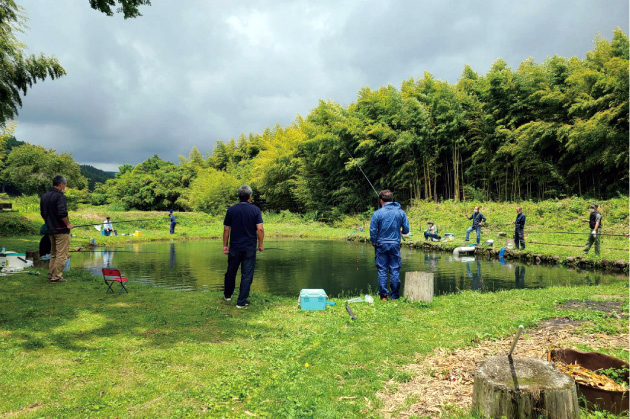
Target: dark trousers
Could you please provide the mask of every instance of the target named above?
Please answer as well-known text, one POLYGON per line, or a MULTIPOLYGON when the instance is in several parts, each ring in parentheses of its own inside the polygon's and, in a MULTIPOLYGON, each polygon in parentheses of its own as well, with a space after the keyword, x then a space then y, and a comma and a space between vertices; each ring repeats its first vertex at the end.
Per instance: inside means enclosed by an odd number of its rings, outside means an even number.
POLYGON ((170 227, 170 234, 174 234, 176 223, 177 222, 171 222, 170 227))
POLYGON ((522 250, 526 249, 525 248, 524 234, 524 230, 521 228, 516 228, 514 234, 514 240, 515 248, 519 250, 519 245, 522 250))
POLYGON ((389 293, 391 300, 399 299, 400 287, 401 283, 399 278, 401 265, 400 243, 377 243, 375 247, 375 262, 377 270, 378 282, 379 288, 378 292, 381 297, 386 297, 389 293), (387 289, 387 281, 388 271, 389 275, 391 294, 387 289))
POLYGON ((240 289, 237 304, 242 306, 248 298, 253 277, 256 260, 256 249, 252 250, 246 250, 242 251, 230 250, 228 256, 228 267, 225 275, 224 284, 224 296, 227 298, 231 298, 235 288, 235 280, 239 265, 241 269, 241 276, 240 289))

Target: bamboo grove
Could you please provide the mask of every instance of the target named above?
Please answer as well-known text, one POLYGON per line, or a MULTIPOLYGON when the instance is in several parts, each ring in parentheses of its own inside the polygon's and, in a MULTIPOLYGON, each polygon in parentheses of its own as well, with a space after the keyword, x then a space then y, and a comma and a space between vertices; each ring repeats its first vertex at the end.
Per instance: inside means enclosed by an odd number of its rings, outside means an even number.
POLYGON ((210 169, 230 173, 253 184, 268 207, 304 212, 318 211, 327 206, 343 212, 362 211, 375 203, 373 192, 359 171, 360 166, 377 188, 391 188, 402 203, 416 199, 441 200, 536 200, 576 195, 605 198, 628 193, 628 37, 620 30, 615 30, 611 42, 598 36, 585 59, 552 57, 539 64, 528 58, 514 71, 501 59, 496 60, 486 75, 481 76, 466 66, 457 85, 438 80, 426 72, 422 78, 405 80, 399 89, 390 85, 376 90, 365 87, 359 91, 356 102, 346 107, 324 100, 305 117, 300 117, 292 124, 218 144, 206 162, 210 169))
MULTIPOLYGON (((288 126, 277 126, 217 144, 211 154, 202 155, 196 147, 176 165, 154 156, 137 166, 123 165, 116 178, 96 187, 90 198, 94 204, 117 203, 128 209, 179 209, 221 213, 234 199, 234 191, 242 183, 252 184, 257 203, 267 210, 307 213, 320 220, 334 219, 341 214, 365 212, 376 205, 375 194, 361 173, 361 168, 377 189, 388 188, 394 191, 396 199, 404 204, 417 200, 522 201, 578 196, 601 199, 628 194, 628 81, 629 47, 627 35, 617 28, 610 40, 598 36, 584 59, 554 56, 539 64, 528 58, 514 71, 501 59, 496 60, 484 76, 466 65, 457 84, 438 80, 428 73, 402 82, 400 88, 389 85, 375 90, 365 87, 360 90, 355 102, 346 107, 331 101, 322 101, 305 116, 299 116, 288 126)), ((10 170, 10 155, 4 172, 10 170)))

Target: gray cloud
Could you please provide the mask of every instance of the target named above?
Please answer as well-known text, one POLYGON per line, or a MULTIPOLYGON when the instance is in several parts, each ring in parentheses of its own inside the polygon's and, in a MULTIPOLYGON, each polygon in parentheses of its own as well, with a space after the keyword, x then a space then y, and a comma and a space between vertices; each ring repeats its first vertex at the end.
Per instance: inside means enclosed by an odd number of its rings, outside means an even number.
POLYGON ((514 68, 530 56, 539 62, 552 55, 584 57, 598 31, 607 38, 617 25, 628 33, 628 3, 624 0, 612 0, 607 2, 526 0, 522 2, 404 1, 261 1, 253 2, 157 1, 143 10, 144 17, 126 21, 120 16, 110 18, 90 9, 87 0, 58 0, 55 5, 33 0, 21 1, 29 17, 30 30, 22 37, 32 52, 57 56, 69 74, 61 79, 39 83, 25 96, 16 135, 18 139, 72 153, 76 160, 110 170, 124 163, 139 163, 154 154, 173 161, 196 145, 202 153, 211 152, 217 140, 236 138, 240 133, 261 132, 266 126, 285 125, 317 106, 318 99, 330 99, 346 105, 354 101, 361 86, 376 88, 430 72, 437 78, 456 83, 466 63, 483 75, 500 56, 514 68))

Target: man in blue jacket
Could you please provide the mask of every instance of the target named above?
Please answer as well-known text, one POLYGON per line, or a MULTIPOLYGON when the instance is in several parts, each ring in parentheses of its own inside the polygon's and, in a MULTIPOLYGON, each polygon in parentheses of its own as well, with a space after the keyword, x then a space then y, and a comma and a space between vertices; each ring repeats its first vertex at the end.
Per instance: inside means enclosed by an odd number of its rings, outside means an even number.
POLYGON ((477 237, 476 241, 478 246, 480 243, 481 227, 486 220, 485 216, 479 211, 479 206, 476 206, 473 213, 469 218, 467 214, 466 216, 468 219, 472 220, 472 226, 466 230, 466 236, 465 241, 469 241, 469 235, 472 231, 476 231, 477 237))
POLYGON ((406 214, 401 208, 399 203, 393 202, 393 195, 391 191, 387 190, 382 190, 379 194, 381 207, 373 214, 370 225, 370 239, 375 249, 375 259, 378 276, 379 293, 381 301, 387 301, 388 293, 393 301, 398 299, 400 290, 400 281, 399 277, 401 265, 400 245, 401 239, 401 234, 409 234, 409 223, 406 214), (390 275, 390 283, 391 295, 387 289, 387 278, 388 270, 390 275))

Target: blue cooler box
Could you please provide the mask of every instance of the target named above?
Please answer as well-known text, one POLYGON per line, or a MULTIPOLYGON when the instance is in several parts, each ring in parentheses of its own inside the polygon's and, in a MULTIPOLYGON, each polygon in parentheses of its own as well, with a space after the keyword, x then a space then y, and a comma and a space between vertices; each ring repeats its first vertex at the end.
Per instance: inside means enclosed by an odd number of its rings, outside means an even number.
POLYGON ((301 289, 298 304, 302 310, 311 311, 321 310, 325 310, 326 305, 334 305, 337 303, 331 302, 326 302, 327 295, 323 289, 301 289))

